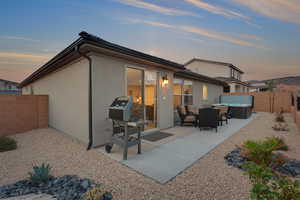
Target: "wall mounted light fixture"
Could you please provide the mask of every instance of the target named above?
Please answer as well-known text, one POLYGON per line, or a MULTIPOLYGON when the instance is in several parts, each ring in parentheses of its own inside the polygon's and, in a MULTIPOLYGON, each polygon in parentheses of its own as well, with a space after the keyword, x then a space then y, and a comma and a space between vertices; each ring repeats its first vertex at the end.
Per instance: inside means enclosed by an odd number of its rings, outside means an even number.
POLYGON ((168 74, 164 74, 162 77, 162 87, 167 87, 167 86, 169 82, 167 75, 168 74))

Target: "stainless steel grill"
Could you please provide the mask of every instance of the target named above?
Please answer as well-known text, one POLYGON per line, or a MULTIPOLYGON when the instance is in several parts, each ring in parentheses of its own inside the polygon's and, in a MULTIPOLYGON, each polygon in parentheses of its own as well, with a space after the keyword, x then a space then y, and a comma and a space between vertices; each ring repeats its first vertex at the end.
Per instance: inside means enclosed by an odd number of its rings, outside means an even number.
POLYGON ((139 120, 133 122, 131 121, 132 115, 133 102, 132 97, 128 96, 122 96, 116 98, 113 102, 109 108, 109 117, 113 122, 113 129, 111 142, 105 146, 106 152, 110 154, 114 144, 115 144, 123 148, 123 159, 127 161, 128 148, 132 146, 138 145, 138 154, 142 153, 141 152, 141 131, 145 124, 145 122, 141 119, 137 119, 139 120))

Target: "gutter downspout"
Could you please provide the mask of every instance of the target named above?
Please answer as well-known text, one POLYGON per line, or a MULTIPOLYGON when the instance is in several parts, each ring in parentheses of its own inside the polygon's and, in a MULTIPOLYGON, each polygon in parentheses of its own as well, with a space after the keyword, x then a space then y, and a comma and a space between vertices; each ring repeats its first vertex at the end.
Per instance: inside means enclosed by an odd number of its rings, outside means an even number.
POLYGON ((79 48, 81 48, 77 45, 76 47, 75 45, 75 52, 76 50, 79 54, 80 55, 88 60, 89 64, 89 86, 88 93, 89 111, 89 142, 87 148, 87 150, 90 150, 93 144, 93 123, 92 106, 92 59, 88 56, 80 51, 79 48))

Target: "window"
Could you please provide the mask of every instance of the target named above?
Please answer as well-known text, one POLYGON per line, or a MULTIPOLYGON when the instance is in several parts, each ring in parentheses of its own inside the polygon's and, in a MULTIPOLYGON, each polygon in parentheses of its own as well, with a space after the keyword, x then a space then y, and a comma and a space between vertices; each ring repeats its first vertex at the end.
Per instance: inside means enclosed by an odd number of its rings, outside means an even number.
POLYGON ((192 95, 193 82, 188 80, 178 79, 175 78, 173 82, 173 88, 174 104, 174 108, 175 108, 180 105, 192 105, 193 103, 193 93, 192 95))
POLYGON ((204 100, 208 100, 208 87, 205 85, 203 85, 202 92, 202 99, 204 100))
POLYGON ((193 103, 192 87, 193 83, 192 81, 184 80, 183 89, 183 101, 184 105, 192 105, 193 103))

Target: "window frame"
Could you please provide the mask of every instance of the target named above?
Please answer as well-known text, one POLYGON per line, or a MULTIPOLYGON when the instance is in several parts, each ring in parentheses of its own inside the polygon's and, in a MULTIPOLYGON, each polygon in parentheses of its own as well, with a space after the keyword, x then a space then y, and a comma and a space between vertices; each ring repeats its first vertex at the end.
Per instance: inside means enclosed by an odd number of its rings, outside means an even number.
POLYGON ((182 106, 193 105, 194 102, 193 97, 193 86, 194 84, 192 80, 185 79, 179 78, 174 78, 173 83, 174 85, 175 80, 179 80, 180 88, 180 94, 175 93, 174 88, 173 91, 173 99, 176 95, 176 97, 180 96, 180 105, 182 106), (184 94, 184 90, 185 82, 190 82, 191 84, 191 92, 187 94, 185 92, 184 94), (188 101, 186 104, 186 100, 191 98, 191 102, 189 103, 188 101))
POLYGON ((205 84, 203 84, 202 87, 202 100, 204 101, 208 101, 209 97, 209 93, 208 86, 205 84), (205 92, 204 91, 206 87, 206 97, 204 97, 205 92))

